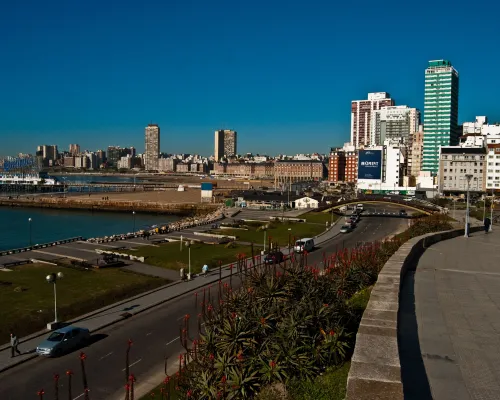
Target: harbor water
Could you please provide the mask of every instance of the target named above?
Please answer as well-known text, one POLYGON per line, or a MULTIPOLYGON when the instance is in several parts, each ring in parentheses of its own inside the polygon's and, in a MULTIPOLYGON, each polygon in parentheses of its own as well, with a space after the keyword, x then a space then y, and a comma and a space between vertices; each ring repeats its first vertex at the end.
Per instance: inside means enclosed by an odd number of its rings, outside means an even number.
POLYGON ((0 250, 14 249, 30 245, 30 239, 32 244, 38 244, 80 236, 87 238, 107 236, 130 232, 156 225, 160 225, 179 220, 181 217, 169 215, 142 214, 138 211, 135 215, 131 213, 107 212, 96 212, 76 210, 67 210, 24 208, 0 208, 0 250))

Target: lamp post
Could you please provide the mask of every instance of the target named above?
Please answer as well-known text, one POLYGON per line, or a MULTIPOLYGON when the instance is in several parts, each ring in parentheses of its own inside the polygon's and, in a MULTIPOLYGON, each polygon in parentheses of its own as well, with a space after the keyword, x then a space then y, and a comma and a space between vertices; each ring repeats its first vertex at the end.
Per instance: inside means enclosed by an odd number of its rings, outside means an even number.
POLYGON ((56 284, 57 280, 62 279, 64 276, 62 272, 57 272, 59 273, 52 273, 46 276, 46 281, 53 284, 54 294, 54 324, 58 324, 57 311, 57 297, 56 284))
POLYGON ((469 200, 470 182, 471 178, 472 180, 473 175, 471 174, 466 174, 465 176, 467 180, 467 202, 466 209, 465 228, 465 232, 464 236, 467 237, 469 237, 469 200))
POLYGON ((267 230, 266 228, 262 229, 264 230, 264 254, 266 250, 266 244, 267 234, 267 230))
POLYGON ((136 228, 135 221, 135 216, 136 212, 134 211, 132 212, 133 216, 133 231, 131 232, 135 232, 135 226, 136 228))
POLYGON ((188 271, 187 280, 191 280, 191 246, 195 243, 192 241, 186 241, 185 246, 189 247, 188 248, 188 271))
POLYGON ((32 226, 31 221, 32 223, 32 218, 30 218, 32 217, 28 218, 29 226, 29 245, 32 246, 32 226))
POLYGON ((495 198, 494 191, 492 188, 492 198, 491 203, 490 220, 490 226, 489 230, 490 232, 492 231, 493 223, 493 216, 494 202, 495 198))

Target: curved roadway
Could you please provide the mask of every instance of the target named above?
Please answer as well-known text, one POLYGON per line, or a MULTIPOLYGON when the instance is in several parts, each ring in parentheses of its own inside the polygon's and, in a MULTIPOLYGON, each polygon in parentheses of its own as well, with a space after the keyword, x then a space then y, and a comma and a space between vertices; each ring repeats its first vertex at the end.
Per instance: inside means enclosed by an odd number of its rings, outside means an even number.
MULTIPOLYGON (((87 354, 86 367, 88 383, 90 390, 90 400, 109 399, 120 399, 124 398, 125 372, 125 353, 128 339, 133 339, 133 345, 129 357, 130 370, 137 378, 137 389, 136 396, 148 393, 152 385, 159 384, 164 376, 164 359, 168 356, 168 363, 173 371, 178 364, 177 357, 182 348, 179 343, 179 327, 185 314, 192 315, 190 327, 191 333, 195 334, 197 330, 195 303, 195 297, 192 292, 171 302, 157 307, 105 329, 94 335, 94 342, 82 350, 87 354)), ((45 358, 39 357, 18 366, 1 374, 2 384, 0 388, 0 396, 1 400, 35 399, 37 391, 43 388, 45 392, 45 398, 54 398, 53 374, 57 373, 61 376, 59 394, 60 398, 67 398, 67 380, 65 374, 67 370, 74 370, 72 399, 83 399, 83 389, 78 350, 59 358, 45 358)), ((375 217, 362 218, 354 231, 348 234, 341 234, 320 246, 309 254, 309 264, 321 263, 324 252, 329 254, 342 247, 353 247, 359 241, 367 242, 380 240, 398 231, 404 230, 408 223, 406 219, 375 217)))

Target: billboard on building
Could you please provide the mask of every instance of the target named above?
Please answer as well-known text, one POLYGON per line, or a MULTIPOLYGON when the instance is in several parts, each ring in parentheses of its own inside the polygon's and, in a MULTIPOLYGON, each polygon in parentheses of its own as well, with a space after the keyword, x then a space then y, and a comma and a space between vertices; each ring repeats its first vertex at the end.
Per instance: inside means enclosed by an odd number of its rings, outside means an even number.
POLYGON ((359 150, 358 167, 358 180, 367 180, 372 179, 377 180, 381 179, 382 165, 382 150, 359 150))

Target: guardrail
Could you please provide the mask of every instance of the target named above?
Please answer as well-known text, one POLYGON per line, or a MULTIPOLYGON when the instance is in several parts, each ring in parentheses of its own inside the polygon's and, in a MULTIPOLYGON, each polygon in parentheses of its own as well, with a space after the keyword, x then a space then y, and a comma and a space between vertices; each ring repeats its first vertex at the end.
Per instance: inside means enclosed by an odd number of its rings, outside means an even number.
POLYGON ((73 238, 56 241, 42 244, 37 244, 32 246, 20 248, 9 250, 0 251, 0 256, 5 256, 15 254, 19 254, 21 253, 44 248, 55 246, 60 244, 71 243, 77 241, 85 240, 83 237, 79 236, 80 237, 75 237, 73 238))

